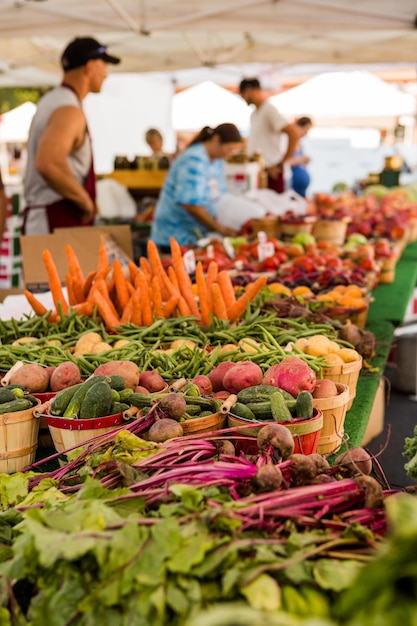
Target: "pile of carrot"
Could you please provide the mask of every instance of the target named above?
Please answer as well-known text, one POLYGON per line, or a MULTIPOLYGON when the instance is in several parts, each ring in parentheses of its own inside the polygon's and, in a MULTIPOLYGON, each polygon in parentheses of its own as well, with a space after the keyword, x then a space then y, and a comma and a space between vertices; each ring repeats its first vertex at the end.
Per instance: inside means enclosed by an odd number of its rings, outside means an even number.
MULTIPOLYGON (((77 255, 69 243, 65 248, 68 271, 65 282, 69 297, 65 298, 58 272, 50 251, 43 250, 43 259, 55 308, 48 318, 51 322, 68 313, 71 309, 82 315, 92 316, 96 309, 108 329, 113 330, 122 324, 131 323, 140 326, 150 326, 155 319, 177 316, 194 316, 201 325, 209 326, 214 318, 236 322, 243 316, 249 303, 253 301, 267 282, 266 276, 261 276, 248 286, 242 295, 237 297, 227 270, 219 271, 216 261, 211 262, 205 275, 201 261, 196 264, 195 285, 186 270, 180 246, 174 238, 170 238, 171 258, 172 264, 165 271, 157 246, 149 239, 147 246, 147 257, 141 257, 138 266, 131 260, 126 273, 117 257, 110 265, 103 235, 100 243, 97 269, 84 277, 77 255)), ((32 292, 26 290, 25 295, 36 315, 45 315, 48 311, 32 292)))

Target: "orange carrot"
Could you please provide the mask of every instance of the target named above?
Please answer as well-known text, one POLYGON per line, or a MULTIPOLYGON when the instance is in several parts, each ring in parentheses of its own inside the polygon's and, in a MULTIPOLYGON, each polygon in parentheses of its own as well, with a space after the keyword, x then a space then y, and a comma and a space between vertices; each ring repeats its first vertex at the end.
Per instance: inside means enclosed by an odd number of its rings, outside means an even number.
POLYGON ((218 277, 217 281, 221 290, 224 302, 228 310, 236 301, 236 297, 233 285, 229 274, 227 270, 223 270, 218 273, 218 277))
POLYGON ((49 250, 45 249, 42 254, 43 260, 48 277, 48 280, 54 304, 57 310, 60 304, 62 313, 67 314, 69 309, 68 304, 64 296, 61 283, 55 263, 49 250))
POLYGON ((37 316, 42 316, 48 312, 48 310, 36 297, 33 293, 28 290, 24 290, 24 294, 28 302, 37 316))
POLYGON ((131 297, 135 291, 135 288, 133 284, 128 281, 126 281, 126 284, 129 295, 131 297))
POLYGON ((83 286, 83 290, 84 298, 88 298, 89 293, 94 281, 94 280, 96 276, 96 271, 91 271, 87 276, 84 282, 83 286))
POLYGON ((208 298, 207 289, 206 283, 204 275, 202 262, 198 261, 196 265, 196 278, 197 290, 199 301, 199 306, 201 314, 201 323, 206 326, 209 326, 211 322, 210 315, 211 311, 208 298))
POLYGON ((99 248, 98 257, 97 276, 104 276, 108 273, 109 269, 109 263, 108 256, 105 244, 105 238, 104 234, 100 234, 100 244, 99 248))
POLYGON ((224 302, 220 287, 217 282, 211 283, 211 291, 213 307, 213 315, 219 319, 228 320, 228 315, 227 310, 224 302))
POLYGON ((128 265, 130 280, 131 284, 134 285, 136 275, 139 269, 137 265, 132 261, 129 261, 128 265))
POLYGON ((162 274, 165 274, 165 272, 159 253, 157 246, 153 240, 149 239, 147 243, 147 250, 148 260, 152 274, 152 276, 158 277, 161 292, 163 300, 167 300, 169 296, 169 292, 168 292, 163 279, 162 274))
POLYGON ((72 306, 72 310, 76 311, 78 315, 84 315, 90 317, 93 315, 94 311, 94 304, 93 302, 83 301, 85 302, 74 304, 76 305, 72 306))
POLYGON ((126 324, 131 321, 132 314, 132 310, 133 304, 132 299, 131 297, 123 310, 120 319, 120 324, 126 324))
POLYGON ((140 299, 139 292, 140 291, 136 290, 132 297, 132 310, 131 323, 141 327, 142 324, 142 315, 141 304, 140 299))
POLYGON ((142 318, 142 326, 148 326, 152 324, 153 320, 151 301, 148 284, 148 281, 143 270, 139 270, 136 281, 137 280, 140 291, 140 299, 142 318))
POLYGON ((152 275, 151 269, 148 260, 144 257, 140 257, 139 264, 140 262, 140 268, 144 273, 148 281, 149 282, 150 282, 152 275))
POLYGON ((259 276, 254 282, 249 284, 245 291, 228 310, 229 321, 237 321, 245 312, 248 302, 252 302, 266 284, 267 282, 267 276, 259 276))
POLYGON ((110 296, 106 282, 104 278, 98 278, 95 282, 92 289, 92 301, 95 302, 95 294, 97 290, 100 293, 106 301, 108 306, 111 311, 113 316, 119 319, 119 315, 113 302, 110 296))
POLYGON ((168 270, 168 276, 171 282, 174 286, 177 291, 180 292, 180 290, 177 276, 173 267, 169 265, 168 270))
POLYGON ((178 308, 179 312, 181 316, 188 316, 192 315, 192 313, 184 297, 180 294, 179 293, 178 308))
POLYGON ((115 258, 113 265, 113 274, 114 278, 117 301, 119 305, 120 311, 122 311, 129 301, 130 298, 125 275, 119 259, 115 258))
POLYGON ((70 244, 65 244, 65 252, 67 261, 68 269, 68 273, 71 275, 72 283, 73 294, 76 302, 79 303, 83 302, 84 298, 83 287, 85 280, 84 274, 80 265, 79 260, 73 248, 70 244))
POLYGON ((192 288, 192 283, 190 277, 185 268, 184 262, 179 244, 173 237, 170 237, 171 254, 174 270, 177 277, 180 292, 186 301, 194 317, 201 318, 192 288))
POLYGON ((206 280, 208 300, 209 305, 212 312, 213 310, 213 306, 211 294, 211 284, 217 281, 218 271, 218 267, 216 261, 211 261, 209 264, 206 275, 206 280))
POLYGON ((72 275, 68 273, 66 276, 65 283, 67 288, 68 300, 70 306, 72 306, 76 304, 77 303, 74 291, 74 282, 71 276, 72 275))
POLYGON ((114 329, 120 325, 120 321, 118 316, 114 314, 110 306, 108 301, 98 289, 95 289, 93 294, 94 302, 105 325, 109 329, 114 329))
POLYGON ((162 311, 162 315, 165 319, 166 318, 172 317, 174 312, 178 305, 180 296, 178 295, 180 294, 174 294, 167 300, 163 307, 162 311))
POLYGON ((162 317, 162 313, 163 303, 160 285, 159 276, 153 275, 151 282, 152 306, 155 317, 159 319, 162 317))

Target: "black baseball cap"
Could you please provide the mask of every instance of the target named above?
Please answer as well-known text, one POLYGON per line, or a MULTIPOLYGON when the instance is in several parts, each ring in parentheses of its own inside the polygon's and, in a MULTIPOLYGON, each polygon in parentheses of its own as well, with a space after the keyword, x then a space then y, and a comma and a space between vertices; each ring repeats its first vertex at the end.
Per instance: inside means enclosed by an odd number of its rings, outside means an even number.
POLYGON ((251 88, 260 88, 260 81, 256 78, 245 78, 240 82, 239 87, 239 93, 242 94, 246 89, 251 88))
POLYGON ((120 63, 120 58, 107 54, 107 46, 99 43, 96 39, 88 37, 81 38, 76 38, 68 44, 61 57, 61 64, 65 72, 85 65, 90 60, 101 59, 107 63, 116 64, 120 63))

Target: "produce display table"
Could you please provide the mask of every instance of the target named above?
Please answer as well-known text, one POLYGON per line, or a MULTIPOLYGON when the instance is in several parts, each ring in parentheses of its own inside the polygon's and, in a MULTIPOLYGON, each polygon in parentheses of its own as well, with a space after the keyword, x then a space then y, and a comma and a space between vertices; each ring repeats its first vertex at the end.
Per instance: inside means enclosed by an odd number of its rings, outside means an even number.
POLYGON ((378 285, 372 292, 375 300, 370 306, 368 317, 368 322, 382 320, 386 320, 390 321, 395 325, 401 324, 404 318, 407 307, 417 282, 417 242, 406 247, 396 266, 395 275, 395 279, 393 283, 383 284, 378 285))

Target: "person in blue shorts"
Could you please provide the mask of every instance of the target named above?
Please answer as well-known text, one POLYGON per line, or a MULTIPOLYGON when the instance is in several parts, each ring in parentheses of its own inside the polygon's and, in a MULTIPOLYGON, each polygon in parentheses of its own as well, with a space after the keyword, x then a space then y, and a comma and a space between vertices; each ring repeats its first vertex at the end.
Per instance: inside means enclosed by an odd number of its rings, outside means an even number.
POLYGON ((304 154, 300 139, 306 135, 312 126, 312 120, 308 117, 299 117, 294 123, 299 139, 293 154, 288 160, 288 164, 291 165, 292 174, 291 185, 292 189, 305 198, 307 188, 310 183, 310 175, 306 166, 310 162, 310 158, 304 154))
POLYGON ((162 252, 169 252, 169 237, 174 237, 180 245, 192 245, 209 232, 216 232, 224 236, 235 236, 237 232, 223 225, 217 219, 216 206, 220 198, 226 191, 226 180, 223 162, 241 147, 242 139, 236 126, 230 123, 224 123, 214 128, 204 127, 181 154, 172 163, 156 206, 150 236, 162 252))

